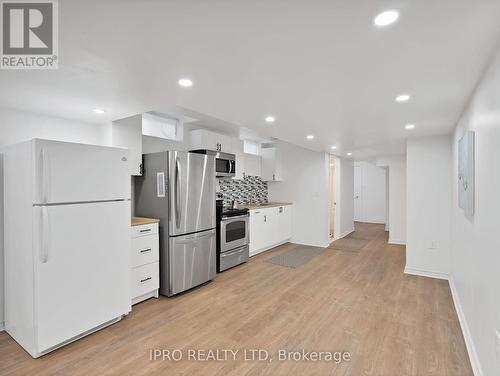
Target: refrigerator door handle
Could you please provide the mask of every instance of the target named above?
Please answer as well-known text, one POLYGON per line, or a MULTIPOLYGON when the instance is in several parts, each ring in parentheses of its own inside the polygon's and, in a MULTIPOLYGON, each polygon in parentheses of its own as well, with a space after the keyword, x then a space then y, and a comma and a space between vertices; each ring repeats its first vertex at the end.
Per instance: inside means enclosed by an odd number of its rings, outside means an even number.
POLYGON ((214 235, 214 231, 212 230, 208 230, 210 231, 206 231, 206 233, 199 235, 200 234, 196 234, 185 236, 186 241, 187 240, 198 239, 206 238, 204 237, 210 237, 214 235))
POLYGON ((179 189, 180 191, 180 164, 178 159, 176 156, 175 162, 176 166, 175 167, 175 212, 176 228, 180 228, 181 218, 181 214, 179 209, 180 205, 180 194, 179 189))
POLYGON ((41 263, 46 263, 48 262, 49 250, 49 225, 50 227, 48 212, 46 207, 42 207, 41 211, 42 217, 41 241, 41 246, 40 259, 41 263))

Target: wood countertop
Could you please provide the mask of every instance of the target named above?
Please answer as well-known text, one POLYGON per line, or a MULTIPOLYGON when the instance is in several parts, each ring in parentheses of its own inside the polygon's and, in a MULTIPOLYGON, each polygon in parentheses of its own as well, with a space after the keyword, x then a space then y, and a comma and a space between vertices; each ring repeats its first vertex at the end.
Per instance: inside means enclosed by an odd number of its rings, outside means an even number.
POLYGON ((161 221, 158 219, 154 218, 136 217, 132 217, 131 224, 133 226, 145 225, 147 224, 158 223, 161 221))
POLYGON ((247 208, 250 210, 254 210, 270 208, 283 206, 292 205, 292 203, 286 202, 267 202, 269 203, 261 204, 242 204, 234 205, 238 208, 247 208))

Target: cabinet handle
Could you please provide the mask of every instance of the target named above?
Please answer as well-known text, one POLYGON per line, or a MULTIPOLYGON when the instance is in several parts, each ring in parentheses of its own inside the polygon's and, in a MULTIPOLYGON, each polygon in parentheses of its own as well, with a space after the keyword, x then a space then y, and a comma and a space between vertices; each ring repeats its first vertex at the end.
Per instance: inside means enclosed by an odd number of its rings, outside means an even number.
POLYGON ((149 252, 153 249, 149 248, 148 249, 144 249, 140 251, 140 253, 144 253, 149 252))
POLYGON ((267 222, 267 215, 264 215, 264 222, 267 222))
POLYGON ((143 233, 151 231, 150 227, 149 229, 143 229, 139 231, 142 233, 143 233))
POLYGON ((146 282, 152 279, 152 277, 148 277, 144 279, 141 279, 140 282, 142 283, 146 282))
POLYGON ((273 174, 273 182, 275 179, 275 174, 273 174))

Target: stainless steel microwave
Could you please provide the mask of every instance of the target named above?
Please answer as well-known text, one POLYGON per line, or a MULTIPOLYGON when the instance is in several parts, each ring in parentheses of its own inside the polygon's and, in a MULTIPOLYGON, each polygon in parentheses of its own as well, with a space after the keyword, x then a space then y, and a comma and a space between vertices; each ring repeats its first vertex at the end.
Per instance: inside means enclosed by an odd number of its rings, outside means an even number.
POLYGON ((200 150, 195 150, 189 151, 193 153, 212 155, 216 156, 215 157, 216 171, 216 177, 225 178, 235 177, 236 167, 236 162, 234 154, 219 152, 221 151, 217 151, 202 149, 198 149, 200 150))

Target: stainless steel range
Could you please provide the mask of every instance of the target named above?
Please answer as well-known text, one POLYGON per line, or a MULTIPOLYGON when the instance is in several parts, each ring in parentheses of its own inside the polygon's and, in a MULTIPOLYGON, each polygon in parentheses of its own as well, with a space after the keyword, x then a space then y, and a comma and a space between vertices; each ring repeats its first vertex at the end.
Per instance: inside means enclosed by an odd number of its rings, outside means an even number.
POLYGON ((248 209, 237 209, 230 206, 224 206, 223 200, 217 200, 217 271, 221 272, 247 261, 249 257, 249 213, 248 209))

